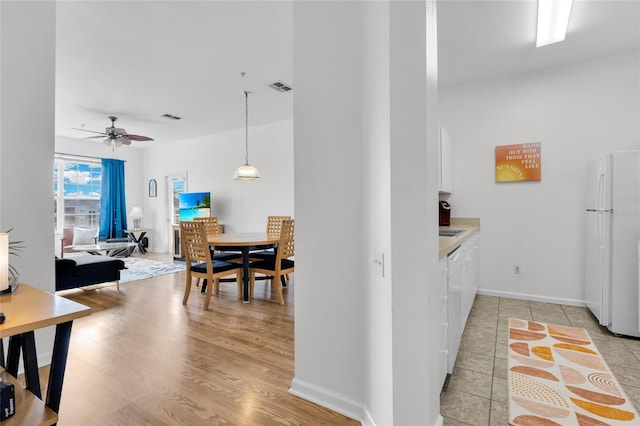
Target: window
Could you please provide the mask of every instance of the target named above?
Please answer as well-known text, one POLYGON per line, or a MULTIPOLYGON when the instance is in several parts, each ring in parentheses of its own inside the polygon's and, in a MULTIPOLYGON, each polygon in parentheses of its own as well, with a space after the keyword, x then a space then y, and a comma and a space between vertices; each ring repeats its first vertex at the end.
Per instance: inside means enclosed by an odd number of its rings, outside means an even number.
POLYGON ((54 169, 54 224, 59 233, 65 227, 72 227, 95 228, 99 227, 102 166, 99 160, 63 156, 55 158, 54 169))

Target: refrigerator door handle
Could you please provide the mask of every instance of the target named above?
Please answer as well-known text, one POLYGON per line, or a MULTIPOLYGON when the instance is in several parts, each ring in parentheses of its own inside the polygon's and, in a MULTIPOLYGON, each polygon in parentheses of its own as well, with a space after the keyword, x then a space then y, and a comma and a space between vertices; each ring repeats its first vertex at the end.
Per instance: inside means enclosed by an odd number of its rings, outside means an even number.
POLYGON ((613 213, 613 209, 586 209, 587 212, 600 212, 609 213, 613 213))

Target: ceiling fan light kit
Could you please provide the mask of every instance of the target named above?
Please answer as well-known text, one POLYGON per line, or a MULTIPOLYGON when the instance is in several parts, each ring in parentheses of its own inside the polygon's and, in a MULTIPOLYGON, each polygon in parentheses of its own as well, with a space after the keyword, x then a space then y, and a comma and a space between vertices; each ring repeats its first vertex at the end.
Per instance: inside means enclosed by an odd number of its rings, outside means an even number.
POLYGON ((248 161, 248 95, 250 92, 246 91, 242 91, 245 96, 245 164, 237 168, 234 174, 233 178, 237 180, 256 180, 261 178, 261 177, 258 171, 255 167, 250 165, 248 161))

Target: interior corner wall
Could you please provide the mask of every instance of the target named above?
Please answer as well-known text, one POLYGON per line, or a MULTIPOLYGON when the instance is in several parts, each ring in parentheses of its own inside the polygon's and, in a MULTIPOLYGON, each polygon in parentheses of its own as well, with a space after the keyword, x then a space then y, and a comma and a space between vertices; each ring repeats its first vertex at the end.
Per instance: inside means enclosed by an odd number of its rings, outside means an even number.
POLYGON ((364 210, 365 241, 367 265, 364 292, 365 309, 364 334, 365 360, 363 364, 365 369, 364 424, 393 425, 392 316, 391 265, 390 159, 390 121, 389 112, 390 104, 389 59, 389 2, 385 1, 365 2, 363 9, 364 14, 363 27, 364 36, 362 53, 365 66, 362 74, 363 96, 363 117, 364 141, 363 154, 365 171, 364 210), (374 258, 384 263, 382 267, 375 267, 374 258))
POLYGON ((393 314, 393 397, 394 425, 436 424, 441 421, 439 410, 440 387, 437 380, 441 349, 439 347, 441 327, 437 238, 438 143, 436 122, 437 112, 437 44, 435 27, 436 17, 435 2, 390 1, 390 139, 392 286, 393 314))
MULTIPOLYGON (((52 218, 53 159, 55 103, 55 2, 47 1, 21 2, 16 1, 4 2, 0 3, 1 14, 0 31, 0 143, 1 147, 0 166, 1 229, 5 231, 12 228, 10 240, 23 240, 25 247, 20 257, 11 256, 10 261, 19 271, 22 282, 47 291, 54 291, 54 267, 53 248, 50 243, 53 237, 52 218)), ((53 340, 53 329, 47 328, 36 332, 39 364, 50 363, 50 353, 53 340)))
POLYGON ((453 217, 481 217, 482 246, 480 291, 484 293, 537 300, 575 304, 583 303, 583 278, 584 182, 586 162, 604 151, 640 149, 640 52, 635 51, 590 61, 461 86, 440 88, 441 121, 451 136, 454 152, 454 190, 450 200, 453 217), (495 146, 540 141, 542 158, 541 182, 495 183, 495 146), (514 274, 514 265, 520 266, 521 275, 514 274))
POLYGON ((294 133, 296 237, 296 282, 295 307, 295 375, 290 392, 357 419, 361 418, 364 390, 364 331, 363 292, 365 283, 363 205, 364 187, 362 110, 362 2, 304 1, 293 4, 294 133))

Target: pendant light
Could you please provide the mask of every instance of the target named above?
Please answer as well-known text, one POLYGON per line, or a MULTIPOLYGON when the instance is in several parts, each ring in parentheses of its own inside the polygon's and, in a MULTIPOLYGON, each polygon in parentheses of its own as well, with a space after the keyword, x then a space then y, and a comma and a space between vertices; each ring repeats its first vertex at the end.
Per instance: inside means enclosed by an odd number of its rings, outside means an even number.
POLYGON ((239 180, 256 180, 261 178, 261 177, 257 169, 249 164, 248 159, 248 94, 251 92, 245 91, 243 93, 245 96, 245 164, 237 168, 234 174, 234 179, 239 180))

